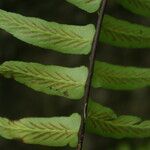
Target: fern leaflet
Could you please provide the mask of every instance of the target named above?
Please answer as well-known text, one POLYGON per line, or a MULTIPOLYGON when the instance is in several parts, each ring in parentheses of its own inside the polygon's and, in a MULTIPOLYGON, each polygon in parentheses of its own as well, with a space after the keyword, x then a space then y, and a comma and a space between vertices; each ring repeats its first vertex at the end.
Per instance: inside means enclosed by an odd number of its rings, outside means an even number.
POLYGON ((139 88, 144 88, 142 87, 150 86, 150 69, 133 67, 126 67, 114 65, 98 61, 96 61, 95 65, 93 81, 93 85, 95 88, 100 87, 109 89, 122 90, 131 90, 139 88))
POLYGON ((91 101, 89 105, 88 114, 87 126, 87 130, 92 133, 97 134, 101 136, 111 137, 116 138, 139 138, 150 137, 150 121, 143 121, 139 118, 134 116, 117 116, 112 110, 101 105, 92 101, 91 101))
POLYGON ((74 54, 87 54, 90 52, 94 35, 95 31, 95 27, 93 25, 81 26, 66 25, 60 24, 53 22, 49 22, 41 19, 30 17, 25 17, 21 15, 4 11, 0 9, 0 28, 5 30, 13 35, 17 38, 23 41, 33 45, 48 49, 52 49, 63 53, 74 54))
POLYGON ((101 32, 100 41, 107 43, 111 45, 119 47, 132 48, 149 48, 150 46, 150 28, 145 26, 131 23, 127 21, 121 20, 118 19, 108 15, 105 15, 103 23, 102 31, 101 32))
POLYGON ((98 10, 99 7, 101 3, 101 0, 65 0, 67 1, 82 9, 90 13, 92 13, 98 10))
POLYGON ((30 144, 38 144, 48 146, 65 146, 69 144, 72 147, 76 147, 78 139, 78 133, 80 125, 80 117, 78 114, 74 114, 69 117, 63 117, 43 118, 27 118, 16 121, 11 121, 5 118, 0 117, 0 136, 1 136, 7 139, 17 139, 21 140, 25 143, 30 144))
POLYGON ((142 15, 143 16, 150 17, 150 0, 117 0, 117 2, 123 6, 123 7, 136 14, 142 15))
POLYGON ((48 66, 35 63, 29 63, 13 61, 8 61, 10 62, 6 62, 0 66, 0 74, 1 74, 8 78, 13 78, 17 81, 28 86, 29 87, 35 90, 46 93, 46 94, 62 96, 73 99, 79 99, 83 96, 84 92, 84 88, 88 72, 86 67, 70 68, 61 67, 57 66, 48 66))

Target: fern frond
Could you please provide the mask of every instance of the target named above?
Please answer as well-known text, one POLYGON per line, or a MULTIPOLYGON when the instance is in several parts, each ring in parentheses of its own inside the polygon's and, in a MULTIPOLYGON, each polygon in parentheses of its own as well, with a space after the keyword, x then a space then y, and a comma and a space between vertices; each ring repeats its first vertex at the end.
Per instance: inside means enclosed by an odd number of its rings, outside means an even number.
POLYGON ((80 117, 78 114, 74 114, 69 117, 63 117, 43 118, 27 118, 16 121, 11 121, 5 118, 0 117, 0 136, 1 136, 7 139, 17 139, 23 141, 24 143, 31 144, 38 144, 48 146, 65 146, 69 144, 72 147, 76 147, 78 140, 78 133, 80 126, 80 117))
POLYGON ((133 67, 126 67, 114 65, 98 61, 95 62, 95 67, 94 72, 93 81, 92 85, 96 88, 100 87, 109 89, 122 90, 131 90, 141 88, 148 86, 150 86, 150 69, 133 67))
POLYGON ((72 99, 79 99, 83 96, 84 92, 84 88, 88 72, 86 67, 70 68, 68 68, 56 66, 43 65, 36 63, 28 63, 16 61, 10 61, 3 63, 0 67, 0 74, 1 74, 8 78, 13 78, 17 81, 35 90, 46 93, 46 94, 63 96, 72 99))
POLYGON ((108 15, 105 15, 103 23, 102 28, 100 39, 101 42, 107 43, 111 45, 119 47, 132 48, 150 48, 150 28, 145 26, 131 23, 127 21, 121 20, 108 15))
POLYGON ((0 9, 0 28, 5 30, 10 33, 17 38, 23 41, 33 45, 48 49, 52 49, 57 51, 59 52, 71 54, 87 54, 90 52, 94 35, 95 33, 95 29, 94 25, 80 26, 66 25, 60 24, 53 22, 48 22, 44 20, 36 18, 30 17, 25 17, 21 15, 4 11, 0 9))
POLYGON ((92 101, 91 100, 89 106, 88 111, 87 130, 88 131, 95 134, 102 136, 117 138, 139 138, 150 137, 150 121, 143 121, 139 118, 134 116, 117 116, 112 110, 101 105, 92 101))
POLYGON ((150 17, 150 0, 117 0, 117 2, 123 6, 123 7, 136 14, 148 17, 150 17))
POLYGON ((90 13, 96 12, 100 6, 101 2, 101 0, 65 0, 67 1, 84 10, 90 13))

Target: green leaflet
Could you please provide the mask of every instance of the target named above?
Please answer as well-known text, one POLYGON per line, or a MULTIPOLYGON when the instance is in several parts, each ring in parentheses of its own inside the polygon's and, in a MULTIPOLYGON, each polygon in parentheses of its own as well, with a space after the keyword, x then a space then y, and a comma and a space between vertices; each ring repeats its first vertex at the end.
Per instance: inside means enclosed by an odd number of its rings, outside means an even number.
POLYGON ((18 139, 28 144, 38 144, 48 146, 65 146, 69 144, 72 148, 77 146, 78 138, 78 133, 80 126, 81 119, 79 115, 78 114, 74 114, 69 117, 63 117, 43 118, 27 118, 16 121, 11 121, 5 118, 0 117, 0 136, 1 136, 7 139, 18 139))
POLYGON ((105 15, 102 27, 102 31, 101 33, 100 40, 105 43, 107 43, 111 45, 119 47, 132 48, 150 48, 150 28, 145 26, 141 25, 134 24, 127 21, 117 19, 108 15, 105 15))
POLYGON ((101 0, 65 0, 71 3, 84 10, 90 13, 96 12, 100 6, 101 0))
POLYGON ((84 26, 80 26, 66 25, 60 24, 53 22, 48 22, 44 20, 36 18, 30 17, 25 17, 18 14, 7 12, 0 9, 0 28, 5 30, 10 33, 17 38, 21 40, 34 45, 37 46, 48 49, 52 49, 57 51, 59 52, 71 54, 87 54, 90 52, 94 35, 95 33, 95 28, 92 24, 84 26))
POLYGON ((134 116, 121 116, 117 117, 117 115, 110 109, 100 105, 100 104, 90 101, 88 111, 87 130, 88 131, 95 134, 102 136, 117 138, 139 138, 150 137, 150 121, 146 121, 142 122, 143 121, 139 118, 134 116))
POLYGON ((130 67, 126 67, 114 65, 102 62, 96 61, 95 64, 94 75, 93 79, 93 83, 92 83, 95 88, 101 87, 103 88, 121 90, 129 90, 141 88, 145 87, 150 85, 150 69, 142 68, 130 67))
POLYGON ((86 67, 82 66, 83 67, 73 68, 68 68, 57 66, 48 65, 44 65, 36 63, 28 63, 16 61, 10 61, 6 62, 0 66, 0 74, 1 74, 8 78, 13 78, 17 81, 33 89, 47 94, 63 96, 72 99, 80 99, 84 94, 84 88, 87 77, 88 71, 86 67))
POLYGON ((150 0, 117 0, 117 2, 123 6, 123 7, 136 14, 142 15, 143 16, 150 17, 150 0))

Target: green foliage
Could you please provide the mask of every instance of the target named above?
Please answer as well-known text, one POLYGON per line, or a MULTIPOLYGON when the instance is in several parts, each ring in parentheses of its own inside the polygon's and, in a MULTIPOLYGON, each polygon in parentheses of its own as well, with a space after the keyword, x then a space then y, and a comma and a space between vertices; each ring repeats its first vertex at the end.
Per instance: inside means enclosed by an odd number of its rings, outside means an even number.
POLYGON ((27 118, 16 121, 11 121, 5 118, 0 117, 0 136, 1 136, 7 139, 17 139, 29 144, 37 144, 49 146, 65 146, 69 144, 72 147, 76 147, 78 140, 78 130, 79 132, 81 118, 78 114, 74 114, 69 117, 63 117, 43 118, 27 118))
POLYGON ((73 54, 87 54, 90 52, 94 34, 95 32, 95 27, 92 25, 80 26, 66 25, 60 24, 53 22, 47 22, 47 21, 36 18, 30 17, 25 17, 21 15, 4 11, 0 9, 0 28, 5 30, 10 33, 17 38, 30 44, 32 44, 43 48, 56 50, 56 51, 64 53, 73 54))
POLYGON ((108 15, 105 15, 103 23, 102 32, 101 31, 100 41, 107 43, 111 45, 119 47, 132 48, 150 48, 150 28, 145 26, 131 23, 127 21, 118 19, 108 15))
POLYGON ((139 118, 134 116, 125 115, 121 116, 117 116, 112 110, 103 106, 92 101, 90 101, 88 112, 87 129, 88 132, 94 133, 101 136, 111 137, 119 139, 122 138, 139 138, 150 137, 150 121, 143 121, 139 118))
MULTIPOLYGON (((105 15, 103 23, 102 32, 101 31, 100 41, 101 41, 108 44, 119 47, 132 48, 150 48, 150 28, 142 25, 134 24, 136 23, 131 23, 127 21, 118 19, 108 15, 105 15)), ((142 15, 146 16, 150 16, 150 0, 115 0, 126 8, 132 11, 142 15)), ((94 3, 100 3, 100 0, 90 0, 89 4, 88 2, 88 8, 87 5, 84 3, 87 1, 89 1, 89 0, 66 0, 68 1, 82 9, 83 9, 89 12, 94 12, 89 10, 92 9, 93 9, 93 5, 98 6, 100 5, 96 4, 94 3)), ((96 10, 95 8, 94 11, 96 10)))
POLYGON ((84 88, 87 76, 87 68, 83 66, 82 67, 74 68, 68 68, 56 66, 48 65, 44 65, 36 63, 28 63, 17 61, 10 61, 6 62, 0 66, 0 74, 1 74, 8 78, 13 78, 17 81, 21 83, 26 85, 31 88, 38 91, 43 92, 47 94, 63 96, 72 99, 79 99, 83 96, 84 92, 84 88))
POLYGON ((93 81, 93 85, 95 88, 100 87, 109 89, 122 90, 131 90, 139 88, 144 88, 142 87, 150 86, 150 69, 143 68, 129 67, 119 66, 106 63, 98 61, 96 61, 95 65, 93 81))
POLYGON ((123 7, 136 14, 142 15, 143 16, 150 17, 150 0, 117 0, 117 2, 123 6, 123 7))
MULTIPOLYGON (((35 90, 46 93, 46 94, 63 96, 72 99, 79 99, 83 96, 84 92, 85 83, 87 78, 87 72, 88 74, 86 67, 72 68, 67 68, 63 67, 37 64, 38 63, 30 63, 10 61, 6 62, 0 66, 0 74, 1 74, 8 78, 13 78, 17 81, 28 86, 29 87, 35 90)), ((130 67, 126 67, 114 65, 98 61, 95 62, 95 67, 93 81, 92 85, 96 88, 100 87, 108 89, 123 90, 131 90, 148 86, 150 85, 150 69, 142 68, 130 67)))
MULTIPOLYGON (((23 41, 33 45, 48 49, 52 49, 59 52, 71 54, 88 54, 91 50, 95 32, 95 28, 93 24, 82 26, 59 24, 55 22, 50 22, 40 19, 32 17, 25 17, 21 15, 4 11, 0 9, 0 28, 10 33, 17 38, 23 41)), ((72 99, 79 99, 83 97, 88 73, 88 69, 84 66, 80 67, 72 68, 50 65, 44 65, 36 63, 29 63, 17 61, 9 61, 0 65, 0 73, 7 78, 13 78, 17 81, 35 90, 51 95, 57 95, 72 99)), ((78 142, 78 135, 81 122, 80 115, 75 113, 69 117, 37 118, 27 118, 16 121, 12 121, 6 118, 0 117, 0 136, 1 136, 7 139, 17 139, 21 140, 25 143, 33 144, 37 144, 49 146, 67 146, 76 147, 78 142)), ((88 111, 88 118, 86 124, 87 131, 102 136, 116 138, 141 138, 150 137, 150 121, 143 121, 138 117, 127 115, 117 116, 114 111, 90 100, 88 111)), ((132 90, 145 87, 150 85, 150 69, 146 68, 126 67, 114 65, 102 62, 96 61, 94 71, 94 75, 92 84, 95 88, 99 87, 117 90, 132 90)), ((150 28, 142 25, 134 24, 124 20, 121 20, 105 14, 100 39, 101 42, 109 44, 113 46, 128 48, 150 48, 150 28)), ((134 13, 149 17, 150 15, 150 0, 115 0, 121 5, 134 13)), ((101 0, 65 0, 88 12, 92 13, 97 11, 100 6, 101 0)), ((127 145, 124 145, 117 149, 120 150, 127 150, 131 148, 127 145)), ((148 150, 146 148, 137 150, 148 150)))
POLYGON ((84 10, 90 13, 92 13, 98 10, 99 6, 100 6, 101 0, 65 0, 71 3, 84 10))

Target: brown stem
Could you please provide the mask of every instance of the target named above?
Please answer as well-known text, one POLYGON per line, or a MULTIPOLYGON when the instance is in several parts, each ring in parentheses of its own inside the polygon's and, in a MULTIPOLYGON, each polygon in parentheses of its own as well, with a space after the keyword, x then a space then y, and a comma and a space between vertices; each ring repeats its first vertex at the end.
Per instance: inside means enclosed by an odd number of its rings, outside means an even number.
POLYGON ((89 72, 86 84, 85 91, 84 99, 83 104, 83 111, 81 125, 79 135, 79 140, 77 148, 77 150, 82 150, 83 148, 83 144, 85 137, 85 132, 87 116, 88 111, 87 113, 89 99, 91 88, 92 76, 93 78, 94 65, 96 50, 98 43, 99 38, 102 24, 105 8, 106 8, 107 0, 102 0, 101 5, 98 12, 98 18, 97 22, 96 31, 93 42, 90 56, 89 71, 89 72))

